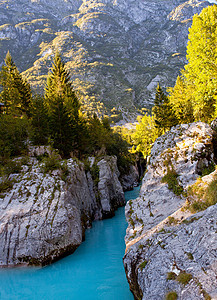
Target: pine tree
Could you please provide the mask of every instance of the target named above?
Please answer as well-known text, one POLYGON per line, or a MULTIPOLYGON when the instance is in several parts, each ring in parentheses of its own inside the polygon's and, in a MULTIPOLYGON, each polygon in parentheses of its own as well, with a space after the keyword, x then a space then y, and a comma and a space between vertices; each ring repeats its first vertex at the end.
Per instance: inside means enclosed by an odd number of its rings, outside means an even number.
POLYGON ((77 154, 81 145, 81 139, 82 133, 84 129, 84 123, 79 111, 80 105, 78 98, 73 90, 71 81, 69 73, 66 69, 65 65, 62 60, 58 51, 55 56, 53 65, 51 71, 48 75, 47 84, 45 90, 45 102, 47 106, 50 121, 49 124, 51 137, 54 142, 54 147, 58 148, 65 156, 69 155, 70 150, 77 154))
POLYGON ((71 127, 71 119, 69 116, 68 111, 62 100, 62 97, 58 96, 56 96, 51 104, 50 110, 49 123, 50 135, 53 145, 54 148, 59 150, 60 154, 64 156, 65 157, 69 155, 70 151, 72 151, 72 142, 75 138, 74 133, 71 127))
POLYGON ((33 99, 32 107, 31 112, 31 128, 32 126, 31 135, 31 139, 34 144, 39 145, 44 145, 48 143, 49 129, 48 122, 48 120, 49 122, 47 109, 44 102, 44 98, 39 95, 36 95, 33 99))
POLYGON ((154 102, 155 104, 153 108, 154 120, 159 134, 161 134, 172 127, 173 126, 177 124, 177 120, 175 116, 171 106, 168 98, 164 93, 162 89, 158 83, 158 85, 156 89, 155 101, 154 102))
POLYGON ((78 99, 75 94, 73 90, 72 84, 70 80, 70 75, 68 71, 67 71, 64 63, 62 60, 59 52, 57 52, 55 56, 53 65, 51 71, 48 75, 47 84, 45 90, 45 101, 47 102, 48 108, 48 110, 51 103, 52 103, 52 99, 56 96, 60 96, 64 99, 64 103, 73 119, 78 120, 79 116, 79 112, 80 104, 78 99))
POLYGON ((29 118, 30 114, 30 109, 32 97, 30 86, 26 79, 24 79, 18 70, 9 52, 8 52, 5 59, 5 65, 3 65, 0 74, 0 83, 4 89, 1 93, 1 100, 4 104, 6 113, 10 113, 14 115, 21 115, 26 114, 29 118))

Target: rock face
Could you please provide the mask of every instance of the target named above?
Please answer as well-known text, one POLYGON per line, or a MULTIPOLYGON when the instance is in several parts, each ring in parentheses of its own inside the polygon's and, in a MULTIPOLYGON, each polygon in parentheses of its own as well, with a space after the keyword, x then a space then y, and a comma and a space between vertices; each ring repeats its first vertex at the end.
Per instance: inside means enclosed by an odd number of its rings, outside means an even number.
MULTIPOLYGON (((139 198, 129 201, 126 207, 126 216, 129 223, 126 238, 126 253, 124 259, 126 274, 132 291, 136 299, 165 299, 167 294, 173 292, 181 299, 217 299, 216 270, 217 259, 216 250, 217 243, 216 236, 216 227, 217 205, 211 206, 204 211, 194 214, 187 209, 188 197, 188 187, 195 183, 196 179, 212 166, 214 157, 213 152, 213 131, 207 124, 199 122, 186 125, 178 125, 156 140, 153 147, 149 164, 142 185, 139 198)), ((213 181, 216 177, 215 172, 202 178, 204 183, 213 181)))
POLYGON ((63 171, 59 170, 55 170, 50 173, 42 173, 41 166, 36 158, 31 158, 27 165, 24 165, 21 174, 12 174, 9 179, 14 180, 14 184, 11 190, 1 194, 0 205, 0 266, 12 266, 22 264, 33 265, 43 265, 51 262, 74 251, 81 243, 84 236, 84 232, 85 228, 89 227, 94 219, 99 219, 113 215, 116 208, 125 204, 124 195, 123 190, 118 179, 119 174, 117 169, 115 157, 105 157, 96 163, 97 175, 92 176, 90 171, 85 172, 83 164, 70 159, 64 164, 67 164, 67 176, 64 177, 63 171))
POLYGON ((132 190, 134 186, 137 186, 139 181, 139 171, 137 166, 131 165, 129 170, 128 173, 120 176, 120 181, 122 186, 124 190, 125 191, 132 190))
MULTIPOLYGON (((124 118, 129 118, 134 106, 139 104, 149 108, 153 103, 153 91, 159 81, 164 87, 173 85, 180 69, 185 63, 185 51, 187 42, 188 30, 193 15, 199 12, 208 5, 213 5, 208 2, 196 0, 170 0, 166 1, 160 0, 143 1, 119 0, 110 1, 106 0, 94 0, 90 1, 82 0, 59 0, 47 1, 39 0, 35 1, 25 0, 14 1, 10 0, 6 1, 0 0, 0 43, 1 49, 0 62, 3 62, 6 52, 10 50, 18 66, 28 78, 34 88, 42 88, 55 51, 59 48, 71 72, 75 88, 83 94, 85 103, 90 107, 89 102, 102 99, 108 109, 116 107, 116 116, 122 112, 124 118), (128 115, 123 114, 127 109, 128 115)), ((93 106, 101 107, 96 102, 93 106)))

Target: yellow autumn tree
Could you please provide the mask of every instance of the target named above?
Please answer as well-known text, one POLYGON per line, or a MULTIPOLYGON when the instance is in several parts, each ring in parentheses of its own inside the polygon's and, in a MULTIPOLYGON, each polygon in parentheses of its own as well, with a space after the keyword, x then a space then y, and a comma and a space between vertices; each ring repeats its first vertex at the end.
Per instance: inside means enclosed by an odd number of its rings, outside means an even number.
POLYGON ((135 133, 132 136, 132 138, 134 145, 132 148, 132 152, 140 152, 142 153, 144 157, 146 157, 150 154, 152 146, 154 142, 159 135, 158 134, 158 130, 156 129, 156 125, 154 119, 154 117, 147 114, 143 115, 145 116, 140 116, 137 118, 138 122, 135 133))
MULTIPOLYGON (((192 26, 189 30, 189 39, 187 47, 187 57, 188 63, 182 72, 183 77, 178 79, 174 88, 169 90, 171 103, 174 107, 174 110, 181 115, 183 115, 182 110, 188 110, 188 108, 192 109, 193 117, 194 120, 211 121, 216 115, 217 110, 216 105, 217 99, 216 94, 217 96, 217 5, 212 5, 203 9, 199 16, 196 14, 193 18, 192 26)), ((180 122, 186 121, 182 116, 180 122)))

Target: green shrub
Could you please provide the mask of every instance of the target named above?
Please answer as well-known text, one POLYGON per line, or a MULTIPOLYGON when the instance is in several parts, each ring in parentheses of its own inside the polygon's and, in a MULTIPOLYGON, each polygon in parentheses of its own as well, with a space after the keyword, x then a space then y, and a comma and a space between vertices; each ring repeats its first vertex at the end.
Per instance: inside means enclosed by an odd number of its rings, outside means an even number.
POLYGON ((13 185, 15 182, 15 180, 10 180, 7 178, 1 182, 0 183, 0 194, 4 193, 10 190, 11 188, 12 190, 13 185))
POLYGON ((173 170, 168 169, 167 172, 167 174, 162 178, 162 182, 168 184, 168 188, 174 192, 174 194, 179 195, 181 195, 183 191, 183 187, 179 185, 177 178, 179 175, 173 170))
POLYGON ((86 158, 83 162, 84 164, 84 168, 85 172, 90 172, 91 168, 90 167, 90 161, 87 159, 86 158))
POLYGON ((36 159, 40 162, 42 162, 45 158, 49 158, 47 157, 49 156, 47 152, 45 152, 45 153, 40 155, 36 155, 36 159))
POLYGON ((213 163, 211 163, 208 167, 203 169, 202 172, 202 176, 201 174, 202 177, 208 175, 213 172, 215 171, 215 164, 213 163))
POLYGON ((141 270, 145 268, 148 262, 145 260, 145 261, 141 263, 139 267, 141 270))
POLYGON ((165 300, 176 300, 178 297, 177 293, 174 291, 172 291, 168 293, 167 294, 165 298, 165 300))
POLYGON ((61 161, 59 154, 56 152, 54 150, 50 156, 43 159, 44 164, 42 168, 42 169, 44 173, 48 173, 49 172, 57 169, 61 169, 60 159, 61 161))
POLYGON ((68 167, 66 162, 65 162, 60 165, 61 173, 61 179, 66 182, 67 180, 67 176, 68 178, 69 172, 68 167))
POLYGON ((29 128, 28 121, 25 119, 15 118, 9 115, 0 115, 0 133, 1 131, 0 140, 0 159, 2 162, 6 159, 19 155, 25 152, 27 148, 26 142, 27 136, 28 126, 29 128))
POLYGON ((12 174, 16 174, 20 173, 22 169, 22 165, 21 161, 17 161, 9 160, 4 164, 3 170, 4 174, 8 176, 8 175, 12 174))
POLYGON ((175 280, 177 276, 176 273, 172 272, 168 272, 167 275, 167 280, 175 280))
POLYGON ((31 125, 30 138, 34 145, 46 145, 48 142, 48 138, 49 134, 48 130, 49 128, 48 124, 49 125, 48 121, 49 121, 48 113, 43 97, 36 95, 33 99, 32 103, 31 112, 32 116, 31 117, 31 125))
POLYGON ((208 207, 216 204, 217 202, 217 179, 216 177, 207 185, 209 186, 205 186, 201 180, 202 179, 198 179, 196 183, 192 186, 190 187, 188 191, 188 195, 192 196, 195 198, 196 196, 196 200, 193 201, 188 204, 187 209, 194 213, 200 211, 207 209, 208 207))
POLYGON ((176 279, 178 282, 183 284, 184 285, 188 284, 191 279, 192 279, 192 275, 190 273, 186 273, 185 271, 181 272, 180 272, 176 279))
POLYGON ((96 162, 95 161, 90 170, 95 186, 96 185, 98 185, 99 179, 99 168, 96 162))
POLYGON ((172 224, 176 225, 178 221, 178 220, 173 217, 169 216, 168 219, 168 221, 169 225, 173 225, 172 224))

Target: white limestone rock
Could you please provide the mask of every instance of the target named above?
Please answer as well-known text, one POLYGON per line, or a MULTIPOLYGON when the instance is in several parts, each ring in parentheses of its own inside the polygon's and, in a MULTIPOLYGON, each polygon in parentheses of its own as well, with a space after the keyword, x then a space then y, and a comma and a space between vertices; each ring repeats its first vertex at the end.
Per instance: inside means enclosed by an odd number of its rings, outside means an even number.
MULTIPOLYGON (((4 267, 23 264, 28 265, 44 265, 56 260, 74 251, 81 243, 84 237, 84 230, 91 225, 92 220, 104 217, 106 211, 106 216, 114 214, 114 210, 121 205, 125 204, 123 191, 118 179, 117 173, 116 160, 114 157, 107 157, 98 161, 100 177, 99 183, 103 189, 107 189, 107 193, 102 195, 94 186, 93 180, 90 174, 86 174, 84 170, 83 164, 72 159, 67 160, 68 176, 63 181, 62 170, 55 170, 49 173, 43 173, 36 158, 30 158, 28 166, 24 166, 21 174, 11 175, 16 181, 11 190, 1 195, 0 202, 0 266, 4 267), (95 194, 99 195, 98 202, 95 194)), ((39 153, 43 150, 38 149, 39 153)))
POLYGON ((124 191, 131 190, 133 189, 133 187, 137 186, 139 181, 139 172, 137 167, 133 165, 131 165, 128 172, 127 173, 120 176, 120 181, 124 191))
MULTIPOLYGON (((126 253, 124 259, 124 263, 128 281, 136 299, 165 299, 166 293, 173 290, 177 292, 179 299, 204 299, 206 292, 213 297, 216 292, 216 286, 211 284, 216 275, 216 271, 213 267, 217 262, 215 252, 217 240, 215 240, 216 224, 214 220, 217 214, 216 205, 191 217, 192 213, 182 209, 186 202, 186 192, 189 185, 193 184, 205 168, 209 167, 213 162, 214 157, 212 144, 213 132, 209 125, 199 122, 190 124, 178 125, 156 140, 152 148, 150 160, 142 185, 139 198, 133 201, 129 201, 126 207, 126 216, 128 223, 126 238, 126 253), (169 189, 167 182, 162 182, 162 178, 167 174, 169 168, 178 174, 177 180, 183 191, 181 194, 169 189), (167 273, 175 270, 176 272, 185 271, 193 276, 189 284, 185 286, 180 284, 175 280, 167 280, 167 273), (194 259, 188 259, 192 255, 194 259), (180 223, 186 219, 185 223, 180 223)), ((203 180, 212 180, 206 176, 203 180)))
POLYGON ((98 188, 102 210, 103 216, 105 217, 109 216, 114 215, 114 210, 121 206, 125 206, 125 201, 123 189, 120 182, 119 182, 118 178, 120 174, 117 168, 117 158, 115 157, 105 157, 96 164, 99 168, 99 177, 98 188), (110 201, 107 200, 110 199, 110 201))

